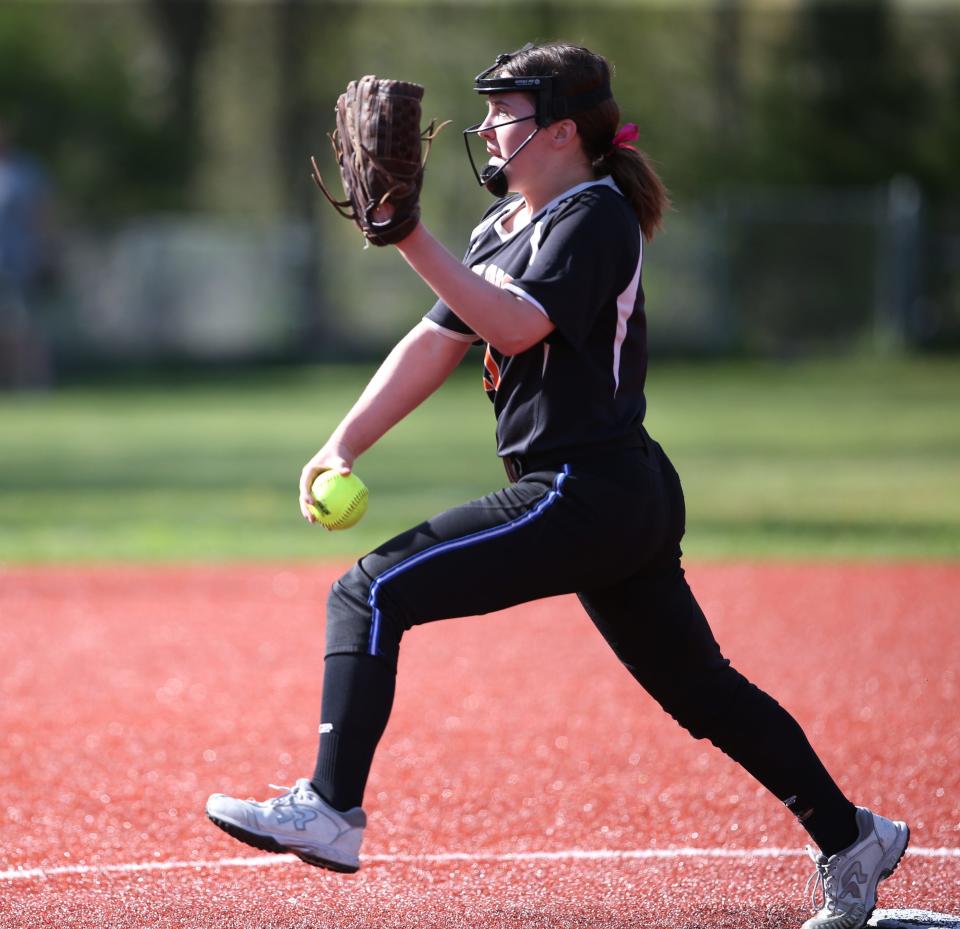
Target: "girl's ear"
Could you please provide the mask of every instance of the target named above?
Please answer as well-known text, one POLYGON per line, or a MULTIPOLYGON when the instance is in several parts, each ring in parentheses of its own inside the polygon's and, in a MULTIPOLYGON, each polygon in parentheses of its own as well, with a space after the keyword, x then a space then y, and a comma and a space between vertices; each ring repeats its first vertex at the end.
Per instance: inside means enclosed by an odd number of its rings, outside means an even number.
POLYGON ((556 147, 560 148, 564 147, 577 137, 578 132, 576 124, 572 119, 563 119, 553 123, 550 127, 551 139, 556 147))

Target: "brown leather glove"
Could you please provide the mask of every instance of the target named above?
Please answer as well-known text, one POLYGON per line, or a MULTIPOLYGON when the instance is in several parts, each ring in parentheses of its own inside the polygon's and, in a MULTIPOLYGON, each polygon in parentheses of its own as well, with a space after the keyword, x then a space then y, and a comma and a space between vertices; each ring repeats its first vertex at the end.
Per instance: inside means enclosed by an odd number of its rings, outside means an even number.
POLYGON ((349 83, 345 93, 338 98, 336 109, 336 129, 330 136, 338 163, 346 199, 339 200, 332 196, 324 183, 315 159, 311 157, 314 179, 327 199, 341 215, 355 222, 369 242, 378 246, 396 244, 412 232, 420 218, 419 199, 427 153, 422 153, 423 142, 427 142, 427 151, 438 130, 433 121, 423 133, 420 128, 423 87, 414 83, 382 79, 368 75, 349 83))

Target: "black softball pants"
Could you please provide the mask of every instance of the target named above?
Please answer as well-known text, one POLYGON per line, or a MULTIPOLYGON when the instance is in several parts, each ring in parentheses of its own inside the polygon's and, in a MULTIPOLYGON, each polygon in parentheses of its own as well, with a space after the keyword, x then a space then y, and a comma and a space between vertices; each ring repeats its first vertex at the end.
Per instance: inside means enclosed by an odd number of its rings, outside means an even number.
POLYGON ((328 601, 326 661, 320 747, 314 783, 330 803, 343 809, 360 803, 373 752, 389 718, 400 640, 411 626, 442 619, 482 614, 549 596, 575 592, 591 619, 629 672, 673 718, 696 738, 707 738, 745 768, 778 798, 793 805, 816 840, 835 845, 817 823, 847 823, 841 831, 846 838, 854 811, 821 764, 797 723, 779 704, 744 678, 724 657, 686 581, 680 560, 685 514, 680 478, 658 444, 645 436, 644 445, 530 471, 502 490, 446 511, 385 543, 363 558, 334 585, 328 601))

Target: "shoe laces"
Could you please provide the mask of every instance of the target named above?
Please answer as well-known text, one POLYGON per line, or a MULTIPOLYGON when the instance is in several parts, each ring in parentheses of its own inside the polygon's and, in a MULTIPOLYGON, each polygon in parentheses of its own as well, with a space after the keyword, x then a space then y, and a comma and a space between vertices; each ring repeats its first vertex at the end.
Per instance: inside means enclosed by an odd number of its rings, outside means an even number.
POLYGON ((293 786, 270 784, 268 786, 283 793, 279 796, 272 798, 267 802, 272 806, 294 806, 305 788, 302 780, 293 786))
POLYGON ((831 912, 836 912, 838 900, 837 888, 838 870, 836 866, 839 860, 836 856, 829 859, 815 850, 811 846, 807 846, 807 851, 816 868, 809 878, 805 888, 805 894, 809 894, 812 912, 817 913, 822 907, 831 912))

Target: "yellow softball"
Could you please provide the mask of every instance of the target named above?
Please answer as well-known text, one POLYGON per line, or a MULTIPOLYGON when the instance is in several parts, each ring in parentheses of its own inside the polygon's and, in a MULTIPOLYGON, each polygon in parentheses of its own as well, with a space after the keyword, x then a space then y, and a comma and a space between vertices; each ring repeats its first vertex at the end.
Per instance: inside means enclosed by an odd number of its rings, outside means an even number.
POLYGON ((339 530, 351 527, 359 521, 367 510, 369 491, 360 478, 354 474, 342 475, 334 470, 328 470, 321 473, 313 483, 312 489, 315 505, 308 504, 307 508, 320 524, 331 530, 339 530))

